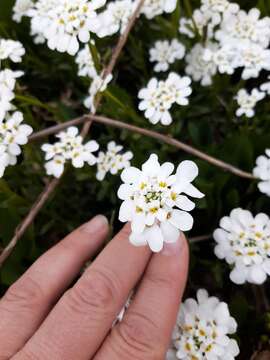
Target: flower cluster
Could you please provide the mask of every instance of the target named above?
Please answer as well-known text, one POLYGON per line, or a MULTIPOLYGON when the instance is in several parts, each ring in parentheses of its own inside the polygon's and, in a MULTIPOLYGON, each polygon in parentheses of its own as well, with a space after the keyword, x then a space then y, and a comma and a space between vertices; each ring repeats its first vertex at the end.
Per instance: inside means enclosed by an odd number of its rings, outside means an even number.
POLYGON ((29 3, 21 8, 21 14, 19 5, 21 2, 15 4, 14 11, 14 17, 18 22, 25 15, 31 18, 31 32, 35 37, 35 42, 40 43, 47 42, 49 48, 61 52, 67 52, 71 55, 75 55, 79 49, 79 42, 86 43, 90 41, 90 32, 96 32, 99 26, 96 10, 100 8, 105 4, 106 0, 75 0, 71 1, 67 0, 39 0, 32 4, 31 8, 29 3))
POLYGON ((118 32, 123 33, 131 16, 134 11, 136 6, 136 2, 132 0, 119 0, 109 3, 105 11, 101 12, 98 16, 99 22, 99 27, 96 32, 99 37, 103 37, 112 35, 118 32))
POLYGON ((179 359, 186 360, 196 359, 201 360, 234 360, 239 353, 239 349, 236 341, 227 336, 236 332, 237 324, 234 318, 230 316, 228 306, 225 302, 220 302, 218 298, 209 296, 206 290, 200 289, 197 293, 197 299, 188 298, 181 305, 176 325, 173 334, 171 347, 167 354, 166 360, 175 360, 179 359))
POLYGON ((0 39, 0 60, 10 59, 12 62, 17 63, 22 61, 22 57, 25 53, 25 49, 24 48, 20 42, 8 39, 9 40, 4 39, 0 39))
POLYGON ((240 89, 237 94, 236 99, 239 106, 239 107, 236 112, 237 117, 238 116, 242 116, 244 113, 247 117, 251 118, 255 115, 255 111, 254 109, 258 101, 262 100, 265 96, 265 93, 258 90, 258 89, 254 88, 250 94, 248 93, 246 89, 240 89))
POLYGON ((265 195, 270 196, 270 149, 265 149, 266 156, 264 155, 259 156, 256 160, 256 165, 253 171, 254 176, 261 180, 258 184, 258 187, 261 192, 267 194, 265 195))
MULTIPOLYGON (((231 75, 237 68, 242 68, 242 78, 245 80, 258 77, 261 70, 270 70, 270 51, 268 48, 270 41, 270 17, 260 18, 260 12, 256 7, 247 12, 240 9, 238 4, 232 3, 226 0, 203 0, 200 9, 196 9, 193 14, 194 21, 196 25, 196 30, 193 23, 190 19, 181 18, 179 31, 193 38, 197 30, 202 37, 206 33, 207 41, 204 47, 200 46, 201 50, 200 56, 205 62, 209 62, 209 66, 213 70, 209 72, 213 76, 217 71, 231 75)), ((196 53, 191 51, 190 55, 186 58, 191 74, 193 63, 196 62, 196 53)), ((211 81, 206 82, 202 82, 202 85, 210 85, 211 81)), ((193 72, 196 73, 196 67, 193 72)))
POLYGON ((4 174, 5 168, 9 165, 15 165, 17 162, 17 156, 21 154, 21 150, 20 145, 25 145, 28 141, 28 137, 32 132, 32 128, 28 125, 22 124, 23 120, 23 114, 18 111, 14 111, 16 112, 6 114, 5 120, 0 121, 0 179, 4 174))
POLYGON ((161 80, 159 82, 156 78, 152 78, 149 82, 146 88, 141 89, 138 95, 139 99, 143 100, 139 104, 139 108, 141 111, 145 111, 145 117, 149 119, 152 124, 156 124, 160 121, 162 125, 168 125, 172 123, 172 118, 169 110, 175 102, 179 105, 186 105, 189 103, 188 98, 192 91, 190 86, 191 82, 190 78, 186 76, 182 77, 175 73, 171 72, 165 81, 161 80))
POLYGON ((119 153, 123 150, 123 146, 117 145, 114 141, 108 142, 106 153, 99 151, 97 159, 97 172, 96 177, 99 181, 103 180, 108 172, 109 172, 113 175, 117 174, 120 170, 130 167, 130 161, 133 157, 133 153, 130 151, 123 153, 119 153))
POLYGON ((98 150, 99 146, 96 141, 92 140, 84 144, 83 143, 83 139, 79 134, 78 136, 79 130, 75 127, 70 127, 65 131, 61 132, 55 136, 59 139, 59 140, 53 144, 43 144, 42 149, 45 153, 45 159, 46 161, 45 168, 48 175, 52 175, 57 178, 61 176, 64 170, 64 166, 67 161, 70 161, 75 168, 82 168, 86 162, 88 165, 94 165, 97 161, 97 159, 92 153, 98 150))
POLYGON ((215 253, 218 258, 226 260, 230 265, 233 265, 233 269, 230 274, 230 279, 237 284, 242 284, 246 282, 260 284, 264 282, 270 273, 270 220, 268 216, 262 213, 253 217, 249 211, 238 208, 231 211, 230 216, 223 217, 220 221, 220 228, 216 229, 213 235, 217 243, 215 249, 215 253))
POLYGON ((142 8, 141 13, 145 15, 147 19, 151 19, 155 17, 164 13, 170 13, 174 11, 176 7, 177 4, 177 0, 145 0, 145 1, 142 8))
POLYGON ((179 235, 179 230, 186 231, 191 229, 193 225, 193 217, 187 212, 194 209, 195 205, 186 195, 197 198, 205 196, 190 183, 198 176, 198 169, 195 163, 191 161, 182 161, 177 168, 175 175, 172 175, 174 168, 174 164, 167 162, 160 166, 157 155, 152 154, 149 158, 142 166, 142 171, 134 167, 129 167, 122 172, 121 178, 124 183, 120 187, 118 191, 118 196, 123 202, 120 208, 119 219, 122 222, 130 221, 132 232, 130 236, 130 242, 136 246, 144 245, 148 244, 153 252, 157 252, 161 251, 164 242, 175 242, 179 235))
POLYGON ((176 39, 174 39, 170 42, 167 40, 162 41, 160 40, 155 42, 154 47, 150 49, 150 61, 153 62, 157 62, 157 63, 154 67, 154 71, 158 72, 162 71, 166 71, 169 69, 169 65, 174 63, 177 60, 179 60, 183 58, 185 54, 185 46, 176 39))
MULTIPOLYGON (((16 108, 12 102, 15 98, 15 93, 16 79, 20 77, 24 74, 22 71, 14 71, 10 69, 5 69, 0 71, 0 177, 2 177, 7 166, 17 164, 17 156, 21 154, 21 145, 25 145, 28 141, 28 136, 32 133, 32 129, 29 125, 23 124, 23 114, 15 109, 16 108)), ((8 59, 16 63, 21 62, 25 51, 21 43, 19 42, 8 39, 0 39, 0 61, 3 60, 8 59)))
POLYGON ((95 113, 96 109, 96 105, 95 103, 96 97, 98 93, 101 93, 106 90, 107 86, 112 79, 113 78, 111 74, 108 75, 104 78, 102 74, 100 75, 96 75, 93 79, 90 86, 88 91, 89 95, 84 101, 84 106, 89 109, 90 109, 92 113, 95 113))
POLYGON ((97 72, 91 52, 88 45, 87 45, 82 49, 80 50, 76 56, 75 61, 78 65, 79 70, 78 71, 78 75, 81 76, 85 77, 94 78, 97 76, 97 72))

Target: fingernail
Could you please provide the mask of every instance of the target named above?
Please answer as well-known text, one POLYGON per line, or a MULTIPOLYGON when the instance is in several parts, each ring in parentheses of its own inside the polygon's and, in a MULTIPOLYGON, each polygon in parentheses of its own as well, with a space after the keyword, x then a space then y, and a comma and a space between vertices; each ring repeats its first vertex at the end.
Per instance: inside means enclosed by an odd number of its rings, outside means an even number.
POLYGON ((181 250, 185 240, 184 234, 182 233, 181 233, 176 242, 170 243, 164 243, 164 246, 162 251, 162 255, 169 256, 173 256, 177 255, 181 253, 181 250))
POLYGON ((87 233, 92 234, 93 234, 103 229, 108 227, 108 222, 107 218, 103 215, 98 215, 96 216, 88 222, 83 225, 82 224, 81 230, 87 233))

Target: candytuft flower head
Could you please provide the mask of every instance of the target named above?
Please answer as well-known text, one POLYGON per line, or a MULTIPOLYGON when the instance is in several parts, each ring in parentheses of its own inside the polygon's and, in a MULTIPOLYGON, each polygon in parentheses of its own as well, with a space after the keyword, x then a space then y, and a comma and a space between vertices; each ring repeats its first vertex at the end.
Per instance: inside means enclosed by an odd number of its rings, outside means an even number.
POLYGON ((145 111, 145 116, 152 124, 156 124, 160 121, 162 125, 170 125, 172 121, 171 115, 169 110, 175 102, 179 105, 185 106, 189 104, 188 96, 193 92, 190 86, 191 80, 189 77, 185 76, 182 77, 172 71, 164 82, 163 80, 159 81, 155 78, 152 78, 149 82, 146 88, 140 89, 138 96, 141 101, 139 104, 139 110, 145 111))
POLYGON ((158 72, 162 71, 166 71, 169 69, 169 65, 174 63, 175 61, 183 58, 185 54, 185 46, 176 39, 173 39, 170 43, 168 40, 160 41, 160 40, 155 42, 154 47, 150 49, 149 54, 150 52, 150 61, 153 62, 157 62, 157 63, 154 67, 154 71, 158 72))
POLYGON ((260 213, 254 217, 249 211, 239 208, 232 210, 229 216, 223 217, 220 221, 220 228, 215 230, 213 236, 217 243, 215 249, 215 253, 218 258, 227 260, 225 261, 234 267, 230 274, 230 279, 237 284, 242 284, 246 282, 257 284, 262 284, 270 273, 270 240, 269 236, 270 230, 270 219, 266 214, 260 213))
POLYGON ((164 13, 170 13, 174 11, 176 7, 177 1, 178 0, 145 0, 141 12, 145 15, 147 19, 151 19, 158 15, 160 15, 164 13))
POLYGON ((78 128, 74 127, 69 127, 66 131, 62 131, 56 136, 60 140, 53 144, 43 144, 41 149, 45 152, 45 160, 47 160, 45 167, 46 171, 48 175, 52 175, 57 178, 61 176, 64 170, 65 163, 69 160, 75 168, 82 168, 84 165, 86 163, 92 166, 96 163, 97 159, 92 153, 98 150, 99 146, 96 141, 92 140, 83 145, 83 139, 79 134, 78 128))
POLYGON ((106 90, 107 86, 113 78, 112 74, 107 75, 105 79, 103 78, 102 74, 100 75, 96 75, 93 79, 91 84, 88 90, 89 95, 84 101, 84 106, 90 109, 93 114, 96 110, 95 100, 98 93, 101 93, 106 90))
POLYGON ((25 49, 24 48, 20 42, 8 39, 0 39, 0 61, 2 60, 9 59, 13 62, 17 63, 22 61, 22 57, 25 53, 25 49))
POLYGON ((235 98, 239 106, 239 107, 236 112, 236 115, 240 117, 240 116, 245 115, 249 118, 253 117, 255 114, 255 110, 254 110, 257 103, 258 102, 260 101, 265 97, 265 93, 258 90, 258 89, 254 88, 250 94, 248 93, 246 89, 240 89, 237 94, 235 98))
POLYGON ((197 299, 188 298, 181 304, 180 309, 172 338, 172 344, 167 354, 166 360, 174 360, 178 359, 187 360, 234 360, 239 353, 239 348, 236 340, 230 338, 228 335, 236 332, 237 324, 234 318, 230 316, 228 306, 225 302, 221 302, 215 297, 210 297, 205 289, 201 289, 197 291, 197 299))
POLYGON ((261 180, 258 184, 258 187, 261 192, 267 194, 265 195, 270 196, 270 149, 265 149, 266 156, 264 155, 259 156, 256 160, 256 165, 253 171, 254 176, 255 176, 261 180))
POLYGON ((100 182, 104 179, 107 173, 109 172, 113 175, 117 174, 119 171, 129 167, 130 165, 130 161, 133 157, 133 153, 130 151, 123 153, 121 153, 123 146, 117 145, 114 141, 110 141, 107 146, 107 153, 100 151, 97 158, 97 171, 96 177, 100 182))
POLYGON ((28 141, 28 136, 32 133, 33 129, 28 125, 23 123, 23 113, 17 111, 12 114, 6 114, 6 118, 0 122, 0 178, 3 176, 5 169, 8 165, 15 165, 17 161, 17 156, 21 154, 21 150, 20 146, 25 145, 28 141))
POLYGON ((157 155, 152 154, 146 162, 142 165, 142 169, 131 167, 124 170, 121 175, 123 182, 118 191, 118 196, 123 202, 120 208, 119 216, 119 220, 123 222, 131 221, 131 226, 132 232, 129 239, 133 245, 139 246, 148 244, 153 252, 158 252, 162 250, 164 242, 176 242, 179 236, 180 230, 187 231, 191 229, 193 225, 193 217, 187 212, 194 209, 195 205, 186 195, 198 198, 205 196, 190 183, 198 176, 198 167, 193 161, 182 161, 177 168, 175 175, 172 175, 175 166, 169 162, 160 165, 157 155))

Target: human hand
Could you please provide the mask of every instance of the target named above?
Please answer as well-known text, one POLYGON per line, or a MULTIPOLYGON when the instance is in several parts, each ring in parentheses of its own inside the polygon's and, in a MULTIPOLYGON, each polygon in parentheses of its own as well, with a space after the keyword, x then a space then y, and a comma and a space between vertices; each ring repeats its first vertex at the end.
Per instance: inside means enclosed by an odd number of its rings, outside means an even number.
POLYGON ((135 247, 129 243, 128 238, 130 230, 129 225, 125 226, 104 249, 79 279, 73 287, 66 291, 86 261, 96 252, 108 234, 108 224, 106 218, 99 215, 73 232, 37 260, 19 280, 12 285, 0 302, 0 360, 8 359, 21 360, 82 360, 86 359, 103 360, 164 360, 186 281, 188 265, 188 247, 183 234, 176 244, 167 244, 161 253, 152 254, 148 247, 135 247), (138 283, 138 287, 133 300, 122 321, 111 328, 113 322, 127 299, 130 292, 138 283))

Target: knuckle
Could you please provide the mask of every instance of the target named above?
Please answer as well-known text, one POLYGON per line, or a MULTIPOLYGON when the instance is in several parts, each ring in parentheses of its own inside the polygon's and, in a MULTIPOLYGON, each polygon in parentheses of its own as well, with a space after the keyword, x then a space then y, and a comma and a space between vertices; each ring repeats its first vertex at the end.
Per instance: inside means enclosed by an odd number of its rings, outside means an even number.
POLYGON ((133 311, 128 314, 123 322, 118 325, 115 329, 125 352, 131 353, 133 357, 137 359, 152 360, 160 360, 164 359, 164 349, 159 345, 163 343, 160 338, 159 329, 157 325, 146 315, 140 312, 135 312, 133 311))
POLYGON ((72 312, 81 312, 87 314, 94 314, 97 316, 108 316, 112 314, 115 307, 117 295, 117 287, 111 277, 112 275, 108 276, 105 270, 94 270, 92 269, 87 276, 86 274, 83 279, 81 279, 77 285, 67 293, 67 302, 69 307, 71 308, 72 312))
POLYGON ((44 298, 44 294, 41 287, 34 279, 29 276, 25 276, 15 283, 10 287, 2 300, 4 303, 13 306, 19 307, 20 309, 31 310, 42 302, 44 298))

